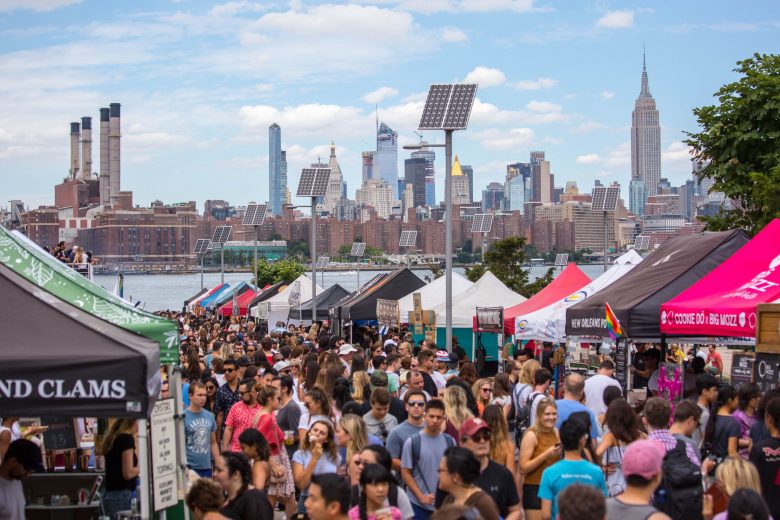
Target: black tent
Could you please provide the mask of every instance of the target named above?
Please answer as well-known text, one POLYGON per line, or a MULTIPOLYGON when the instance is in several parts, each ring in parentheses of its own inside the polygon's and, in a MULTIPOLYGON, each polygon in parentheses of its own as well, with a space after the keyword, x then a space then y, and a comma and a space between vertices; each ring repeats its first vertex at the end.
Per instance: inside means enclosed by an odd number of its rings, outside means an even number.
MULTIPOLYGON (((338 302, 350 294, 350 293, 339 284, 335 284, 324 291, 318 294, 315 300, 317 308, 317 320, 328 320, 329 316, 329 308, 334 304, 338 302)), ((291 308, 288 317, 291 319, 299 319, 303 321, 312 321, 312 300, 303 303, 300 309, 300 314, 298 308, 291 308)))
POLYGON ((277 294, 287 286, 290 284, 286 282, 278 282, 264 289, 263 289, 261 293, 251 300, 247 307, 248 313, 251 308, 256 306, 259 303, 268 299, 277 294))
POLYGON ((421 279, 408 268, 405 268, 376 277, 358 291, 335 304, 340 310, 340 319, 344 321, 369 320, 376 320, 376 299, 398 300, 404 296, 424 286, 425 282, 421 279))
POLYGON ((0 264, 0 315, 4 324, 3 347, 0 351, 0 416, 37 416, 44 415, 102 417, 132 416, 146 418, 160 390, 160 372, 159 344, 102 320, 61 300, 0 264))
POLYGON ((723 262, 750 240, 743 230, 709 232, 696 235, 669 239, 649 255, 635 268, 615 282, 587 299, 567 309, 566 318, 566 335, 608 337, 605 315, 605 305, 607 301, 618 319, 626 337, 638 339, 660 339, 660 306, 679 294, 723 262))
POLYGON ((196 294, 184 301, 184 302, 183 306, 186 311, 186 307, 193 301, 202 295, 208 292, 208 288, 201 288, 196 294))

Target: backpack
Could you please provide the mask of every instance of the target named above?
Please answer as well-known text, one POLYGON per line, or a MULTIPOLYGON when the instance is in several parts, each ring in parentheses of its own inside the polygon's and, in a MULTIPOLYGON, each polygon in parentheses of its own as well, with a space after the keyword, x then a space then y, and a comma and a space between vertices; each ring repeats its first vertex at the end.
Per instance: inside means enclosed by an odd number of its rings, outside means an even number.
MULTIPOLYGON (((413 475, 419 466, 419 462, 421 450, 421 437, 419 432, 412 435, 411 440, 412 470, 413 475)), ((443 433, 446 442, 447 448, 455 447, 456 445, 455 441, 449 434, 443 433)), ((436 488, 431 489, 421 472, 420 475, 427 488, 429 493, 436 493, 436 488)))
POLYGON ((677 443, 674 449, 668 451, 664 457, 662 464, 662 481, 654 495, 653 502, 655 507, 668 515, 674 520, 702 519, 703 494, 702 475, 700 467, 693 463, 687 454, 685 441, 677 439, 677 443))
POLYGON ((515 442, 519 449, 523 434, 530 428, 531 423, 532 407, 536 397, 544 395, 538 392, 532 392, 527 399, 525 403, 518 406, 515 403, 516 400, 514 395, 512 401, 514 406, 516 406, 515 429, 515 442))

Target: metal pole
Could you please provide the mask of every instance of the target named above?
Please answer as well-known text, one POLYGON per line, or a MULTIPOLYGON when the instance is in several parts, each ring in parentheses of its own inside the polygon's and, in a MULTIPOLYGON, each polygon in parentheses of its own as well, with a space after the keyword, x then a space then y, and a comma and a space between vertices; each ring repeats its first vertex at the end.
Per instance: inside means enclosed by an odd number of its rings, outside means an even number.
POLYGON ((446 215, 445 226, 445 265, 446 287, 446 350, 452 352, 452 247, 453 220, 452 209, 452 189, 451 185, 452 181, 451 175, 452 171, 452 142, 453 130, 445 130, 445 211, 446 215))
POLYGON ((358 257, 357 260, 358 263, 357 268, 357 286, 356 290, 359 290, 360 288, 360 271, 361 257, 358 257))
POLYGON ((254 238, 254 284, 257 288, 258 284, 258 226, 254 226, 255 235, 254 238))
POLYGON ((220 248, 221 254, 221 284, 224 284, 224 243, 223 243, 220 248))
POLYGON ((141 518, 144 520, 148 520, 151 516, 150 490, 149 486, 151 479, 149 459, 149 439, 147 431, 147 418, 138 419, 138 462, 141 479, 141 484, 138 489, 141 518))
POLYGON ((200 261, 201 287, 201 291, 204 287, 204 259, 205 255, 201 253, 200 257, 200 261))
POLYGON ((603 271, 606 272, 607 270, 607 211, 604 211, 604 227, 603 234, 604 250, 603 271))
POLYGON ((316 214, 316 197, 312 197, 311 208, 312 215, 311 234, 311 242, 310 249, 311 253, 312 275, 312 324, 316 321, 317 316, 316 295, 317 297, 316 288, 316 254, 317 249, 316 236, 317 219, 316 214))

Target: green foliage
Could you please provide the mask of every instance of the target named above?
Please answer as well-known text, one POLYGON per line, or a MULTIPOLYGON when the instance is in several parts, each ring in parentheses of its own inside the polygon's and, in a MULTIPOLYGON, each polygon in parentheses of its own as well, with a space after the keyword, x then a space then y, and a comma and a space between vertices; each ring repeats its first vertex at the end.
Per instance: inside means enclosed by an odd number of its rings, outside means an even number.
POLYGON ((442 269, 440 265, 431 265, 430 268, 431 271, 434 279, 435 279, 439 278, 445 274, 443 269, 442 269))
POLYGON ((310 255, 309 243, 304 240, 299 240, 295 241, 289 241, 287 245, 287 252, 289 257, 296 258, 308 259, 310 255))
POLYGON ((284 259, 273 262, 269 262, 264 258, 258 260, 257 267, 258 276, 255 286, 262 287, 284 281, 290 283, 306 272, 305 265, 291 258, 284 259))
POLYGON ((741 76, 737 81, 723 86, 716 94, 719 104, 704 106, 693 111, 702 130, 694 133, 687 133, 686 143, 693 148, 695 157, 710 163, 702 169, 699 177, 714 179, 714 190, 722 192, 737 203, 714 217, 705 218, 709 230, 720 230, 742 227, 754 235, 774 218, 780 217, 780 55, 756 54, 750 58, 738 62, 735 71, 741 76))
POLYGON ((533 282, 529 281, 529 270, 523 267, 527 259, 525 246, 525 237, 507 237, 492 243, 490 249, 484 254, 484 262, 466 270, 467 277, 472 281, 476 281, 488 270, 512 290, 527 297, 534 295, 551 282, 553 278, 554 268, 550 268, 544 276, 533 282))

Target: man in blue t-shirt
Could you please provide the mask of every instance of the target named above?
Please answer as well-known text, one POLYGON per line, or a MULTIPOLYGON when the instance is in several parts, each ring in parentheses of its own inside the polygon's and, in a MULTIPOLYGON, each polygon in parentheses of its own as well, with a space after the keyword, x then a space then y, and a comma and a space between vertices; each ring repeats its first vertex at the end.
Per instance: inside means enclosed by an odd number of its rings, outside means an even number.
POLYGON ((404 397, 405 407, 408 415, 406 420, 400 424, 389 433, 386 445, 388 451, 392 459, 393 469, 400 472, 401 468, 401 460, 402 452, 405 441, 413 435, 423 430, 424 426, 425 407, 426 401, 425 396, 422 390, 414 389, 407 391, 404 397))
POLYGON ((190 404, 184 411, 184 415, 186 446, 187 466, 203 478, 210 478, 212 474, 212 462, 220 455, 216 437, 216 421, 213 414, 203 408, 207 398, 205 386, 199 382, 194 382, 189 385, 188 392, 190 404))
POLYGON ((606 497, 607 489, 603 473, 600 468, 584 459, 581 455, 587 441, 587 430, 582 421, 571 419, 565 421, 560 428, 560 437, 563 450, 563 459, 544 470, 539 488, 538 494, 542 504, 541 510, 543 520, 550 520, 556 518, 557 512, 557 497, 567 486, 577 483, 597 487, 606 497))
POLYGON ((591 438, 595 441, 599 436, 598 425, 594 414, 589 408, 582 404, 584 397, 584 377, 579 374, 573 373, 566 376, 564 387, 564 398, 556 401, 558 412, 556 427, 560 429, 561 425, 568 419, 571 414, 579 412, 587 412, 590 418, 590 430, 591 438))

